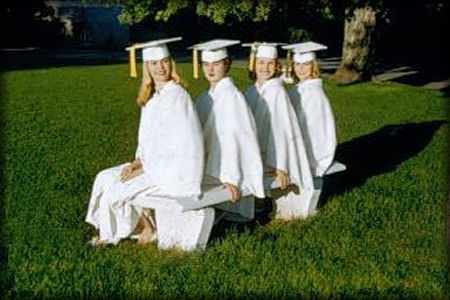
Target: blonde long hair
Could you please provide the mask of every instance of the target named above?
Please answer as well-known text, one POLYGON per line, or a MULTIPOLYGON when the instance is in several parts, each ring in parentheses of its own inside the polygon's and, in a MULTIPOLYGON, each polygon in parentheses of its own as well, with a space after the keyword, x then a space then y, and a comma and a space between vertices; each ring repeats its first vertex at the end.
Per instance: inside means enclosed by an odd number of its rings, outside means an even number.
MULTIPOLYGON (((147 62, 143 62, 142 67, 142 80, 140 88, 137 99, 137 103, 140 107, 145 106, 150 99, 153 95, 155 91, 155 84, 153 78, 151 77, 149 69, 147 65, 147 62)), ((176 83, 184 87, 186 86, 185 82, 178 74, 176 70, 176 64, 174 60, 170 57, 170 66, 171 70, 170 75, 170 80, 172 80, 176 83)))

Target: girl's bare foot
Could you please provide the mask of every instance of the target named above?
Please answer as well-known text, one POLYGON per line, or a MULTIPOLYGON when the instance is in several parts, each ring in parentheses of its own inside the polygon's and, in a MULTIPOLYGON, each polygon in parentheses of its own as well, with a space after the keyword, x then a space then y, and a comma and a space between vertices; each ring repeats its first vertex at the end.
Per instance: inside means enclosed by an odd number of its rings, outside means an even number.
POLYGON ((95 236, 87 243, 90 245, 94 247, 101 245, 103 245, 107 244, 107 242, 103 240, 102 239, 101 241, 99 236, 95 236))

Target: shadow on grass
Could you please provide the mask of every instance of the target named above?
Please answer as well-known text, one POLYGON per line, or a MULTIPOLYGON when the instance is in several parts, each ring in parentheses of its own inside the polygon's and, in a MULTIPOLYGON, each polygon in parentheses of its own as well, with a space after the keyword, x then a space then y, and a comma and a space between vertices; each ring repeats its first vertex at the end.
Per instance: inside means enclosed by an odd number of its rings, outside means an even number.
POLYGON ((225 236, 228 231, 237 231, 238 233, 242 233, 246 231, 253 232, 258 226, 263 226, 271 221, 271 215, 273 208, 273 204, 271 198, 267 198, 263 199, 258 199, 264 204, 260 212, 255 212, 255 216, 253 220, 250 220, 246 222, 238 222, 230 221, 225 218, 221 220, 212 228, 210 241, 219 240, 225 236))
POLYGON ((336 154, 336 160, 343 163, 347 166, 347 170, 343 172, 330 175, 325 178, 323 191, 319 206, 323 206, 333 196, 339 195, 356 187, 362 186, 371 177, 393 171, 403 162, 415 156, 425 148, 441 125, 448 123, 447 121, 440 120, 396 125, 388 125, 372 133, 358 137, 352 140, 339 145, 336 154))
MULTIPOLYGON (((129 63, 128 53, 124 50, 110 50, 92 49, 77 47, 67 48, 41 49, 37 48, 13 49, 0 49, 0 70, 7 71, 29 70, 76 66, 93 66, 104 65, 127 64, 129 63)), ((191 63, 192 59, 190 53, 186 51, 186 47, 179 46, 171 49, 171 54, 177 63, 191 63)), ((246 61, 247 57, 246 49, 245 50, 234 51, 232 56, 234 60, 242 60, 246 61)), ((142 64, 141 54, 137 53, 137 62, 142 64)))
POLYGON ((447 87, 441 90, 443 93, 444 97, 450 98, 450 86, 447 87))
MULTIPOLYGON (((448 92, 449 86, 448 82, 450 79, 450 72, 448 68, 443 66, 447 66, 449 64, 447 62, 443 62, 443 64, 432 68, 426 68, 422 66, 418 65, 413 68, 403 68, 405 72, 404 74, 399 74, 398 76, 394 76, 390 81, 413 86, 429 86, 433 89, 442 91, 447 96, 449 96, 448 92)), ((395 71, 392 72, 395 74, 395 71)))
POLYGON ((32 50, 0 51, 0 69, 5 71, 29 70, 73 66, 87 66, 106 65, 126 63, 128 58, 125 52, 113 51, 107 51, 83 49, 30 49, 32 50))
MULTIPOLYGON (((330 175, 325 178, 323 191, 320 200, 319 207, 324 206, 328 202, 331 197, 339 195, 356 187, 362 186, 371 177, 390 172, 395 170, 397 166, 421 152, 429 143, 437 130, 444 124, 449 122, 442 120, 437 120, 418 123, 412 123, 396 125, 388 125, 372 133, 358 137, 352 140, 339 145, 336 154, 336 160, 343 163, 347 166, 347 170, 343 172, 330 175)), ((211 236, 211 240, 222 239, 228 230, 235 230, 240 233, 247 231, 252 232, 256 227, 264 225, 270 221, 269 214, 271 210, 270 203, 267 203, 267 206, 262 213, 257 214, 254 220, 244 223, 238 223, 222 220, 213 229, 211 236)))

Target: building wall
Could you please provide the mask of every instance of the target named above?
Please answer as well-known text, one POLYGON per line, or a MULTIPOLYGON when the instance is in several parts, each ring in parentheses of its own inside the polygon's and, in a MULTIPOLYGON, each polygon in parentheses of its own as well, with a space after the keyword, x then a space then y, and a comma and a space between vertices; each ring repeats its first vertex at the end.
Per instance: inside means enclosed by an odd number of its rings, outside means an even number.
POLYGON ((109 6, 98 4, 89 4, 78 1, 46 1, 47 5, 52 7, 55 11, 55 17, 60 19, 64 26, 62 34, 70 41, 74 43, 86 44, 103 47, 122 47, 128 44, 129 40, 129 27, 120 24, 117 18, 121 11, 121 7, 117 6, 109 6))

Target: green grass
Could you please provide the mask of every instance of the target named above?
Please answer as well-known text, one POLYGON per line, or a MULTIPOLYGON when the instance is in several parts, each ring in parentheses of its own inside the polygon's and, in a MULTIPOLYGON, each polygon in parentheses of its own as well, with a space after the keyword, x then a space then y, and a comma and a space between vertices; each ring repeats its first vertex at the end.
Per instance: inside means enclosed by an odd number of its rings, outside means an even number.
MULTIPOLYGON (((159 252, 155 245, 139 246, 129 240, 114 246, 92 249, 85 243, 94 232, 84 221, 94 176, 101 170, 132 159, 135 152, 139 109, 134 104, 139 82, 128 77, 126 64, 89 67, 69 67, 7 72, 3 77, 4 88, 2 98, 4 171, 4 215, 2 234, 9 254, 1 275, 9 296, 58 298, 67 296, 92 298, 129 297, 177 298, 181 297, 254 298, 340 297, 347 298, 447 298, 447 263, 445 225, 447 152, 446 148, 448 125, 431 121, 446 120, 445 112, 449 101, 438 92, 391 83, 365 83, 347 87, 339 87, 327 82, 327 88, 336 117, 339 139, 343 152, 337 156, 349 160, 357 158, 352 175, 360 180, 357 185, 347 181, 345 188, 331 196, 314 218, 289 222, 275 222, 242 231, 233 227, 212 240, 204 253, 183 254, 176 251, 159 252), (371 136, 378 136, 377 131, 383 137, 370 144, 371 136)), ((191 79, 189 65, 182 64, 181 68, 189 83, 188 89, 195 97, 208 86, 203 80, 195 82, 191 79)), ((241 90, 250 84, 243 69, 232 69, 231 73, 241 90)))

